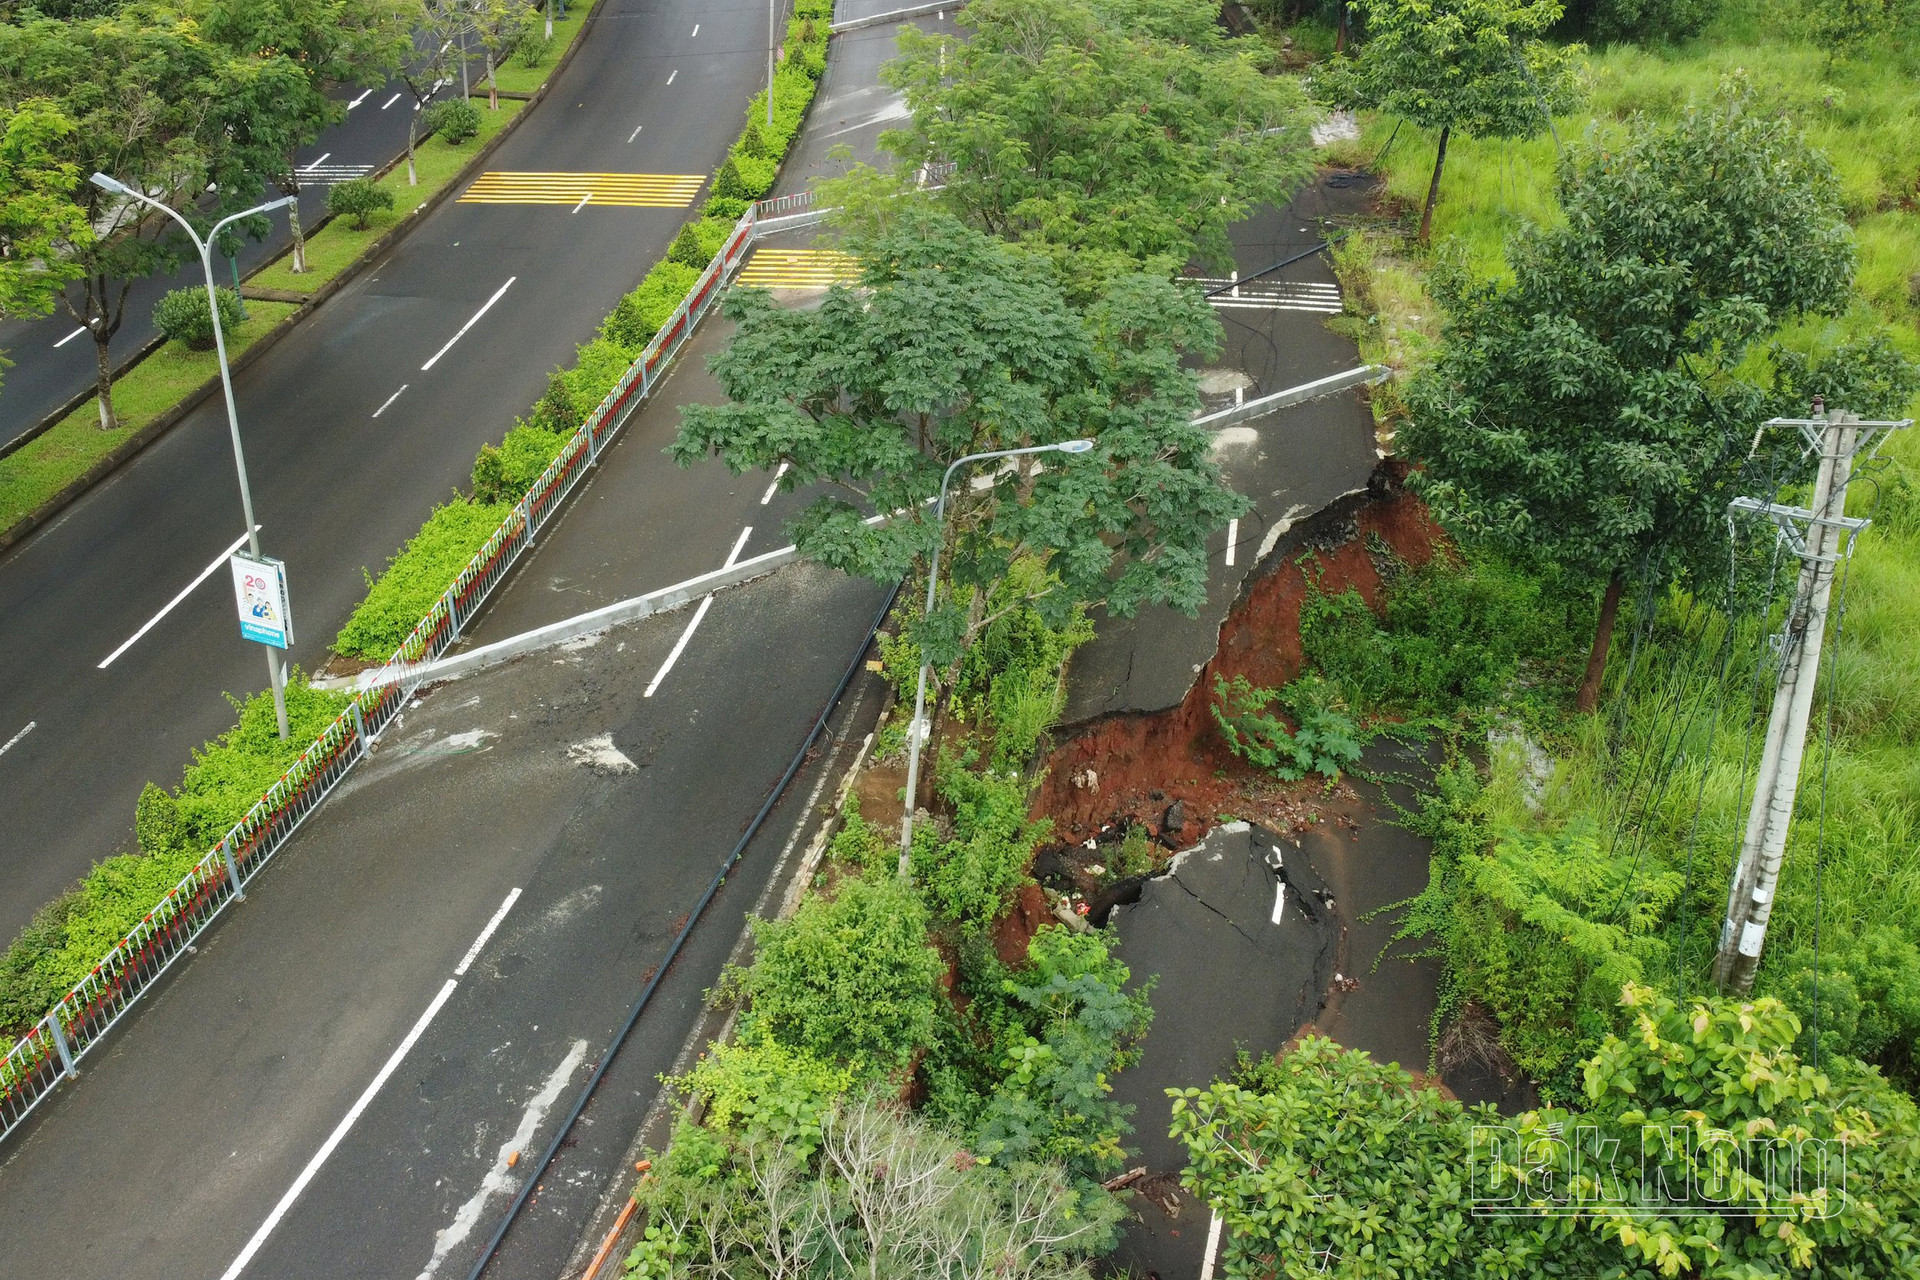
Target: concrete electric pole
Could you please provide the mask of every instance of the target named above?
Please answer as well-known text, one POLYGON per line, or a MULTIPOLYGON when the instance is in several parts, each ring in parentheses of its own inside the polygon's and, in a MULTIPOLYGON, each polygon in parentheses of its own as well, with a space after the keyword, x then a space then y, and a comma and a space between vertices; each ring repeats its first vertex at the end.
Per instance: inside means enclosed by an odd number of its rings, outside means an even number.
POLYGON ((1817 399, 1810 419, 1771 419, 1760 428, 1797 428, 1821 459, 1809 508, 1803 508, 1747 497, 1735 498, 1729 513, 1765 516, 1777 526, 1777 536, 1802 563, 1797 585, 1784 625, 1777 685, 1745 833, 1734 873, 1713 970, 1713 982, 1724 991, 1743 995, 1751 990, 1772 909, 1796 797, 1836 563, 1852 554, 1854 539, 1869 521, 1845 516, 1845 496, 1855 457, 1872 446, 1884 432, 1909 426, 1911 420, 1862 422, 1841 411, 1826 415, 1817 399))

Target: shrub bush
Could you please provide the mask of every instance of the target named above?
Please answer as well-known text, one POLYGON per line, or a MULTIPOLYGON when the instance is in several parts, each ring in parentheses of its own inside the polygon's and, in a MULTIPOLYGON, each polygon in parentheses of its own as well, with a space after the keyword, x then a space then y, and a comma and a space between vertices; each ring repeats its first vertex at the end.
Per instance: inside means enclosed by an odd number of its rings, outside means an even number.
POLYGON ((555 43, 555 39, 545 35, 544 30, 530 29, 521 37, 514 50, 514 55, 526 68, 536 68, 544 61, 555 43))
MULTIPOLYGON (((169 291, 155 305, 153 316, 155 328, 169 340, 178 341, 190 349, 200 351, 212 350, 215 345, 213 322, 204 288, 190 287, 169 291)), ((239 298, 231 289, 221 288, 215 292, 222 331, 230 335, 241 322, 239 298)))
POLYGON ((329 214, 350 219, 353 229, 366 230, 373 214, 394 208, 395 200, 393 193, 369 178, 355 178, 335 184, 328 191, 326 206, 329 214))
POLYGON ((443 100, 432 104, 426 109, 422 123, 427 132, 440 138, 449 145, 457 145, 477 135, 482 122, 479 108, 469 101, 463 98, 443 100))
POLYGON ((391 560, 376 583, 368 574, 368 593, 338 634, 331 648, 340 655, 375 662, 385 661, 418 623, 512 509, 508 503, 472 503, 457 499, 436 507, 422 528, 391 560))
POLYGON ((977 773, 967 767, 969 760, 942 756, 938 764, 939 788, 954 810, 954 838, 943 841, 930 823, 916 826, 910 864, 915 880, 935 917, 959 924, 965 931, 980 931, 990 926, 1014 891, 1028 880, 1026 870, 1036 845, 1052 830, 1050 821, 1028 821, 1028 786, 1016 775, 977 773))
POLYGON ((1363 738, 1357 724, 1337 700, 1333 686, 1316 674, 1309 674, 1278 690, 1256 687, 1239 674, 1230 683, 1216 674, 1214 699, 1209 705, 1214 719, 1233 753, 1287 781, 1299 781, 1312 771, 1337 780, 1342 769, 1360 759, 1363 738), (1276 700, 1286 707, 1296 723, 1292 730, 1266 711, 1276 700))
POLYGON ((716 195, 709 197, 702 207, 702 218, 725 221, 730 224, 736 223, 752 202, 743 199, 726 197, 716 195))
POLYGON ((550 431, 534 424, 521 422, 508 432, 499 446, 483 445, 475 461, 471 475, 474 503, 493 505, 511 505, 523 497, 558 455, 572 434, 572 430, 550 431))
POLYGON ((757 954, 751 968, 729 970, 721 988, 745 999, 740 1031, 743 1040, 766 1038, 824 1062, 851 1064, 861 1076, 886 1074, 905 1066, 917 1049, 931 1040, 935 1023, 936 982, 943 967, 938 954, 927 945, 927 911, 911 890, 888 875, 845 879, 832 900, 810 895, 787 922, 751 921, 757 954))
POLYGON ((602 336, 638 354, 666 323, 699 276, 701 267, 691 267, 664 259, 650 271, 638 288, 623 297, 601 328, 602 336))

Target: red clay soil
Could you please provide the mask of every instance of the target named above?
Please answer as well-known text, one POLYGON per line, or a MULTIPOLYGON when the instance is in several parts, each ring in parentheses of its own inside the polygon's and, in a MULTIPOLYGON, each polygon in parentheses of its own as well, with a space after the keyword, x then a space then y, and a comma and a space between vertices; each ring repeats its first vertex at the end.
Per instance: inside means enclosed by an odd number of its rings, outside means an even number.
POLYGON ((1210 712, 1215 677, 1245 676, 1253 685, 1279 688, 1299 676, 1303 662, 1298 622, 1311 566, 1320 592, 1335 595, 1353 586, 1370 605, 1377 605, 1382 579, 1369 545, 1382 541, 1409 564, 1425 563, 1440 536, 1422 503, 1400 486, 1404 471, 1385 463, 1366 495, 1343 499, 1293 528, 1248 579, 1222 627, 1219 647, 1178 706, 1157 712, 1113 715, 1090 723, 1052 751, 1033 809, 1036 816, 1052 817, 1057 838, 1080 843, 1124 818, 1145 823, 1152 834, 1174 848, 1192 845, 1225 814, 1280 829, 1318 819, 1305 799, 1319 784, 1303 783, 1292 794, 1276 790, 1273 778, 1235 758, 1223 742, 1210 712), (1174 801, 1183 801, 1184 821, 1178 834, 1162 832, 1163 817, 1174 801), (1087 785, 1089 768, 1097 781, 1087 785))

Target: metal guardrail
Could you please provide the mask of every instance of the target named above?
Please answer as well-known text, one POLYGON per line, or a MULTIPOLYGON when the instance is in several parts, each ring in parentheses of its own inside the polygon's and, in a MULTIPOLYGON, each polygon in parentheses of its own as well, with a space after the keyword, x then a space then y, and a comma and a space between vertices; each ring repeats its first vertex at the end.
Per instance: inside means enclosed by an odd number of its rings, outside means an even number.
POLYGON ((356 693, 348 705, 251 809, 80 982, 11 1047, 0 1067, 0 1140, 7 1136, 64 1080, 77 1075, 77 1064, 231 902, 245 897, 245 887, 370 747, 426 679, 426 675, 545 526, 633 411, 648 395, 743 259, 756 234, 760 206, 748 207, 726 242, 667 322, 453 582, 396 650, 386 665, 389 681, 356 693))

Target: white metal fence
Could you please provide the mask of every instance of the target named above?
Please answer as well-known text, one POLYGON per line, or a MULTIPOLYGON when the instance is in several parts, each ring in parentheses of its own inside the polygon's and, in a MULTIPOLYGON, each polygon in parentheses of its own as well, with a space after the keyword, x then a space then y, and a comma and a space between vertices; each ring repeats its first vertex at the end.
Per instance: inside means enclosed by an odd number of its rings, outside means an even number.
POLYGON ((361 691, 221 841, 76 985, 13 1046, 0 1066, 0 1139, 8 1135, 61 1081, 75 1075, 77 1064, 231 901, 244 897, 245 886, 369 748, 423 681, 420 673, 450 646, 611 440, 664 375, 666 367, 740 264, 770 206, 807 205, 798 196, 749 206, 726 242, 671 317, 508 516, 388 660, 386 682, 361 691))

